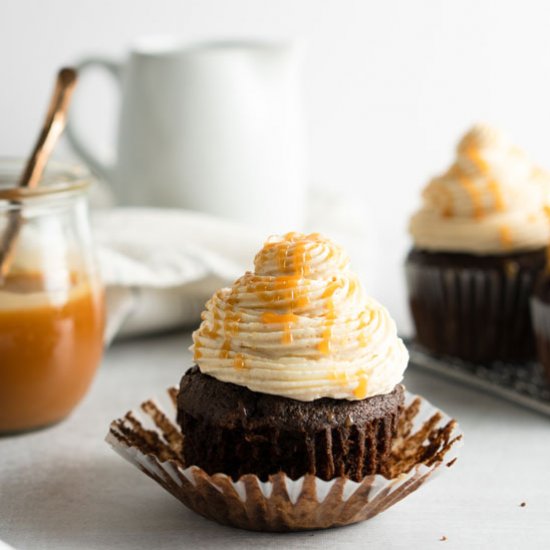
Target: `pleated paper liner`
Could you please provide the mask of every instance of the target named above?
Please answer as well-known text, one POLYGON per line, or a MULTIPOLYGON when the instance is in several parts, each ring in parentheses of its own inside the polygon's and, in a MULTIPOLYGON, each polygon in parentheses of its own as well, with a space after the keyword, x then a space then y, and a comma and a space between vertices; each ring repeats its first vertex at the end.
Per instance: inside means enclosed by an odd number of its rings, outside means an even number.
POLYGON ((462 434, 457 422, 422 398, 407 392, 405 409, 401 417, 391 456, 382 475, 368 476, 358 483, 342 477, 327 482, 310 474, 293 481, 283 473, 274 474, 267 482, 262 482, 254 475, 245 475, 236 482, 223 473, 209 475, 197 466, 187 466, 182 461, 182 448, 186 439, 175 422, 177 388, 170 388, 161 403, 154 399, 146 400, 141 407, 112 422, 106 440, 121 456, 133 464, 191 509, 203 516, 223 524, 256 531, 292 531, 320 529, 346 525, 366 520, 382 512, 415 491, 438 472, 444 471, 455 463, 462 434))
MULTIPOLYGON (((530 265, 523 265, 520 261, 494 260, 495 264, 487 268, 447 264, 443 259, 441 265, 425 264, 421 251, 412 251, 407 259, 406 272, 410 306, 416 329, 416 339, 421 345, 437 354, 453 356, 469 361, 481 363, 496 360, 512 362, 535 359, 535 347, 529 309, 529 302, 540 269, 530 265)), ((542 263, 545 257, 541 251, 540 256, 542 263)))

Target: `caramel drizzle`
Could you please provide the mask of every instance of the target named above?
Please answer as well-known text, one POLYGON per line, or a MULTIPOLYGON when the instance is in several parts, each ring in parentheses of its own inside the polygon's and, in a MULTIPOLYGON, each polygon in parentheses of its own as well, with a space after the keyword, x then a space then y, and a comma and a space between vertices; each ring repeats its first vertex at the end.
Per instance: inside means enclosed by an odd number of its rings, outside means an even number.
POLYGON ((508 226, 502 225, 504 226, 499 227, 499 236, 500 242, 504 249, 505 248, 510 248, 513 243, 512 234, 510 229, 508 226))
POLYGON ((246 364, 245 363, 244 355, 240 353, 237 353, 234 358, 233 366, 237 369, 241 369, 245 368, 246 364))
POLYGON ((262 322, 268 324, 281 324, 283 328, 282 343, 289 344, 293 343, 292 324, 297 322, 300 318, 293 311, 306 307, 310 302, 307 285, 303 278, 310 275, 310 267, 309 263, 311 259, 307 246, 308 242, 319 239, 319 234, 314 234, 304 237, 294 232, 289 232, 283 236, 283 242, 267 243, 264 247, 264 252, 276 246, 276 258, 279 269, 285 274, 275 277, 272 282, 260 286, 258 296, 267 304, 276 308, 281 301, 286 300, 290 301, 288 307, 284 313, 264 313, 261 318, 262 322), (292 274, 286 274, 292 268, 292 274))
MULTIPOLYGON (((235 369, 246 368, 246 353, 237 353, 232 348, 232 341, 239 333, 242 314, 232 309, 239 301, 239 292, 244 289, 246 293, 258 295, 268 310, 261 313, 261 322, 266 325, 275 324, 282 326, 282 344, 293 344, 292 325, 300 321, 300 316, 294 312, 310 304, 310 282, 305 279, 311 272, 310 236, 305 237, 295 233, 287 233, 283 242, 267 243, 256 257, 257 261, 275 261, 283 274, 275 277, 269 277, 248 273, 236 282, 228 296, 223 292, 215 296, 210 307, 210 323, 204 323, 201 334, 215 339, 223 333, 223 340, 219 350, 219 359, 229 360, 235 369)), ((346 287, 346 279, 334 277, 327 284, 319 297, 324 303, 324 321, 318 349, 322 355, 330 354, 334 342, 333 331, 337 319, 335 301, 335 292, 346 287)), ((351 375, 347 372, 333 372, 328 376, 345 387, 357 382, 352 394, 359 399, 367 398, 368 391, 368 375, 362 368, 351 375)), ((364 329, 372 322, 374 312, 369 309, 361 312, 354 323, 359 348, 368 346, 370 338, 369 332, 364 329)), ((358 289, 358 280, 351 277, 347 280, 346 299, 352 299, 358 289)), ((194 352, 196 360, 203 356, 201 342, 196 338, 194 352)), ((327 247, 326 254, 322 259, 326 261, 334 256, 335 251, 327 247)), ((319 235, 312 234, 311 239, 321 239, 319 235)), ((203 321, 208 320, 209 316, 207 312, 203 316, 203 321)))
POLYGON ((449 218, 454 215, 454 210, 453 199, 451 191, 445 187, 442 187, 442 190, 444 190, 444 200, 445 204, 442 213, 443 217, 449 218))
POLYGON ((496 210, 501 212, 506 209, 506 203, 502 191, 501 185, 495 179, 489 180, 487 185, 489 190, 493 196, 495 206, 496 210))
POLYGON ((473 210, 473 214, 475 218, 482 218, 485 212, 483 207, 481 195, 479 190, 474 182, 468 177, 462 174, 458 174, 458 180, 461 185, 465 190, 469 196, 471 201, 473 210))
POLYGON ((293 342, 293 338, 291 329, 292 323, 298 321, 298 316, 292 313, 286 313, 280 314, 269 312, 265 312, 267 313, 263 313, 261 319, 264 324, 283 324, 283 331, 282 344, 289 344, 293 342))
POLYGON ((353 392, 355 397, 359 399, 366 399, 368 392, 368 380, 363 371, 358 374, 361 376, 357 385, 353 392))
POLYGON ((489 172, 489 166, 487 162, 481 157, 477 148, 471 146, 471 147, 467 148, 465 152, 466 156, 470 159, 472 163, 476 165, 480 172, 485 173, 489 172))
MULTIPOLYGON (((505 211, 506 205, 503 195, 500 183, 492 177, 487 183, 487 188, 493 197, 496 211, 505 211)), ((476 148, 471 147, 466 150, 466 155, 476 166, 483 175, 487 175, 489 172, 489 165, 481 156, 476 148)))
POLYGON ((372 319, 372 312, 369 310, 367 310, 362 312, 360 316, 360 320, 358 329, 359 331, 358 342, 360 347, 363 348, 368 346, 370 340, 364 330, 370 323, 372 319), (368 319, 365 318, 368 317, 368 319))
POLYGON ((194 343, 194 359, 196 360, 202 358, 202 353, 200 350, 200 343, 197 339, 194 343))
POLYGON ((322 298, 327 300, 326 305, 325 326, 321 336, 321 341, 318 346, 318 350, 324 355, 328 355, 331 351, 332 332, 336 317, 333 295, 341 285, 336 281, 327 286, 326 290, 322 293, 322 298))
MULTIPOLYGON (((241 318, 240 313, 226 309, 223 321, 218 317, 216 309, 213 310, 213 327, 210 336, 216 337, 219 330, 223 327, 224 340, 220 349, 219 358, 224 360, 230 358, 232 350, 232 341, 233 337, 239 334, 239 325, 241 318)), ((238 303, 237 287, 233 287, 226 301, 228 306, 234 306, 238 303)), ((244 354, 236 353, 233 358, 233 364, 235 368, 245 368, 245 363, 244 354)))

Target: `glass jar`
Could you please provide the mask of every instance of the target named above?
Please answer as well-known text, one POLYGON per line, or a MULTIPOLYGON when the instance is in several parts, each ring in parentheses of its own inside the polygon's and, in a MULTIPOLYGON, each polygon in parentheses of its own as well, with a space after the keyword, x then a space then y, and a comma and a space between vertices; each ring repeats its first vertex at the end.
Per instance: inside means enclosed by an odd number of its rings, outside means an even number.
POLYGON ((16 182, 23 169, 22 161, 0 159, 0 257, 8 251, 0 270, 0 433, 15 432, 49 425, 66 417, 86 393, 101 359, 103 344, 104 312, 103 293, 93 252, 87 202, 87 190, 91 180, 89 174, 82 168, 54 163, 50 163, 39 186, 35 189, 17 188, 16 182))

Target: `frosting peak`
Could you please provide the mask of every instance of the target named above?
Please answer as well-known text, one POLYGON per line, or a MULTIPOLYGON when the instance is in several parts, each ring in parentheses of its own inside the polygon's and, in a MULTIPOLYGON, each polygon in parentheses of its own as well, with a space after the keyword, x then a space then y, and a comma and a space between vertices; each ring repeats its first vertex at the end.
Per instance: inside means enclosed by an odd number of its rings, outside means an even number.
POLYGON ((486 147, 497 146, 508 146, 508 141, 506 136, 498 130, 484 123, 476 123, 470 130, 466 132, 457 145, 457 151, 460 153, 473 148, 476 149, 482 149, 486 147))
POLYGON ((545 212, 550 190, 550 176, 531 161, 524 152, 512 144, 506 136, 486 125, 475 125, 460 141, 456 150, 456 159, 447 171, 431 180, 423 192, 424 206, 411 220, 410 230, 417 247, 426 249, 484 254, 502 254, 510 251, 527 250, 545 246, 550 235, 548 219, 545 212))
POLYGON ((347 268, 349 261, 347 254, 333 242, 317 233, 306 235, 294 231, 281 236, 273 236, 268 239, 254 260, 255 274, 263 276, 278 276, 307 277, 313 279, 325 276, 329 273, 336 273, 347 268))
POLYGON ((243 385, 254 391, 308 401, 323 397, 340 398, 354 400, 391 392, 400 380, 408 361, 408 354, 397 334, 395 324, 383 307, 365 295, 356 275, 349 268, 349 258, 342 249, 330 240, 318 234, 289 233, 281 237, 271 237, 254 259, 255 272, 247 272, 229 288, 219 289, 207 303, 199 329, 193 335, 195 360, 201 371, 223 381, 243 385))

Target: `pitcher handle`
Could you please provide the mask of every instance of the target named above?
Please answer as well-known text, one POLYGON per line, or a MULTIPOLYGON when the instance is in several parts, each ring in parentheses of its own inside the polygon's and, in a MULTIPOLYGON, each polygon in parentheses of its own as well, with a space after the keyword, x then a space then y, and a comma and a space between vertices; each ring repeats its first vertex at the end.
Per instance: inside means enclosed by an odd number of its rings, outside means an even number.
MULTIPOLYGON (((99 157, 80 135, 76 130, 74 124, 74 112, 69 114, 66 132, 67 139, 74 150, 89 166, 92 170, 105 180, 111 182, 114 166, 100 159, 99 157)), ((122 65, 115 61, 104 58, 91 57, 80 60, 75 66, 80 76, 90 68, 102 68, 112 77, 120 89, 121 81, 122 65)))

